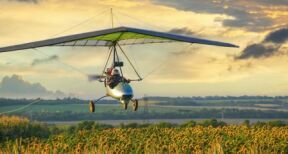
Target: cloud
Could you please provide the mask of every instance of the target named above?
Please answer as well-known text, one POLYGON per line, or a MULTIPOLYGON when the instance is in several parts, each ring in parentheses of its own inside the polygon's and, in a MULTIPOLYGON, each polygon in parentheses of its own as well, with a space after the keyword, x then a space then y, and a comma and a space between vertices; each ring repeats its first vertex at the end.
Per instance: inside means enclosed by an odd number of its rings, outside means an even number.
POLYGON ((38 59, 32 60, 34 61, 30 64, 33 66, 46 63, 56 60, 57 60, 60 58, 56 55, 52 55, 52 56, 42 59, 38 59))
POLYGON ((7 0, 9 1, 22 2, 28 3, 32 3, 36 4, 39 3, 40 0, 7 0))
POLYGON ((0 97, 11 98, 50 98, 48 99, 55 98, 62 98, 67 96, 63 93, 64 92, 58 91, 55 92, 47 90, 46 88, 39 83, 30 83, 26 81, 23 80, 20 76, 14 75, 10 77, 9 76, 5 76, 2 80, 0 84, 0 97))
POLYGON ((254 67, 253 63, 252 62, 248 62, 246 63, 237 65, 233 64, 234 65, 231 64, 227 69, 227 71, 231 73, 235 72, 244 71, 248 70, 254 67))
POLYGON ((271 5, 271 4, 274 5, 288 5, 288 1, 286 0, 272 0, 274 1, 268 0, 258 0, 259 4, 260 3, 271 5))
POLYGON ((190 44, 186 46, 185 46, 181 49, 178 51, 173 51, 169 53, 173 56, 186 56, 184 57, 188 56, 191 56, 195 54, 202 48, 198 46, 191 46, 190 44))
POLYGON ((189 35, 194 35, 195 33, 188 28, 186 27, 182 27, 184 28, 174 28, 167 32, 172 33, 178 34, 189 35))
POLYGON ((237 59, 241 59, 256 58, 270 57, 271 56, 277 52, 279 48, 279 46, 267 45, 269 46, 267 46, 263 44, 253 44, 248 46, 243 50, 241 55, 237 57, 237 59))
POLYGON ((236 60, 242 59, 257 58, 263 58, 270 57, 274 55, 282 53, 281 52, 281 48, 286 41, 288 41, 288 30, 287 28, 283 28, 272 32, 267 35, 264 39, 264 40, 259 43, 252 44, 247 46, 242 52, 239 56, 235 57, 236 60))
POLYGON ((248 1, 242 0, 237 1, 229 0, 224 1, 222 0, 204 0, 206 1, 194 0, 195 1, 189 0, 176 1, 172 0, 150 0, 156 4, 168 6, 173 7, 179 10, 189 11, 198 13, 219 14, 223 14, 233 17, 231 18, 227 18, 220 20, 224 26, 238 28, 242 28, 249 31, 263 31, 271 29, 280 28, 288 25, 287 23, 283 25, 283 20, 287 19, 288 15, 284 13, 288 8, 288 4, 287 0, 278 0, 274 1, 264 0, 252 0, 248 1), (275 13, 275 10, 279 10, 279 12, 275 13))
POLYGON ((278 30, 272 33, 271 33, 267 36, 266 37, 264 41, 265 42, 281 43, 283 43, 287 41, 288 39, 288 28, 284 28, 279 30, 278 30))

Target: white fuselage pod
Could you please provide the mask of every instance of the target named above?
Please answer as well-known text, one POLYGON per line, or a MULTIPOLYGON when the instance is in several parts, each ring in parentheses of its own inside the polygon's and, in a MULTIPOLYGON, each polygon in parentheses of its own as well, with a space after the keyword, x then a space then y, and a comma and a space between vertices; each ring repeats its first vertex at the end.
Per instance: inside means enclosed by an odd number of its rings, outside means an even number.
POLYGON ((113 88, 110 88, 107 84, 106 89, 107 95, 118 100, 122 103, 122 101, 128 101, 133 98, 133 91, 131 87, 128 83, 124 82, 120 82, 119 84, 112 89, 113 88))

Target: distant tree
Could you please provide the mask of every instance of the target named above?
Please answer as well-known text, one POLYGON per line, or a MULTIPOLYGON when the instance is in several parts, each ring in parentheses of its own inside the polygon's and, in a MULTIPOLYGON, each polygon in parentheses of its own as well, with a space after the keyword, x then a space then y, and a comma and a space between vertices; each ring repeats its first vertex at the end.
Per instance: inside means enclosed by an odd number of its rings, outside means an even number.
POLYGON ((51 133, 51 134, 56 135, 61 133, 65 131, 64 130, 59 128, 60 127, 58 127, 54 125, 50 126, 49 125, 49 129, 51 133))
POLYGON ((243 125, 248 126, 246 127, 250 127, 250 121, 248 120, 244 120, 243 125))
POLYGON ((275 120, 267 122, 267 125, 270 126, 275 127, 279 127, 286 126, 286 123, 284 121, 278 120, 275 120))
POLYGON ((95 123, 93 126, 93 129, 101 130, 110 128, 114 128, 112 125, 106 124, 95 123))
POLYGON ((166 122, 161 122, 159 123, 154 125, 155 127, 164 128, 172 128, 178 125, 175 124, 166 122))
POLYGON ((217 121, 217 119, 209 119, 211 120, 206 120, 201 123, 200 124, 200 125, 208 127, 206 126, 209 126, 216 127, 228 125, 224 122, 222 121, 217 121))
POLYGON ((192 120, 187 122, 186 122, 180 125, 180 127, 192 127, 196 126, 196 122, 192 120))
POLYGON ((125 124, 127 125, 123 124, 122 123, 121 128, 138 128, 139 124, 137 123, 128 123, 130 124, 125 124))
POLYGON ((76 126, 72 125, 73 126, 69 126, 67 130, 67 133, 70 134, 75 133, 76 129, 76 126))
POLYGON ((267 125, 265 124, 267 123, 258 121, 252 125, 254 126, 252 127, 257 127, 255 128, 259 127, 263 127, 267 125))
POLYGON ((82 121, 84 122, 80 122, 77 126, 77 129, 80 130, 90 130, 94 127, 92 126, 96 123, 93 121, 82 121))

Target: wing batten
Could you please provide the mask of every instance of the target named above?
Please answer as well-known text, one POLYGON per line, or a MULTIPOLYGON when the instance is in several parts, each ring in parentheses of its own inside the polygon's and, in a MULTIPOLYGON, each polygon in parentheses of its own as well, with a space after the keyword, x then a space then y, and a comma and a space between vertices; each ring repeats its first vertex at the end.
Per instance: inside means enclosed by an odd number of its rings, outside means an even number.
POLYGON ((116 28, 102 30, 71 35, 39 41, 38 41, 16 45, 5 47, 0 48, 0 52, 4 52, 21 50, 41 47, 52 46, 111 46, 116 40, 119 44, 130 45, 136 44, 155 43, 161 43, 177 41, 191 43, 195 43, 202 44, 219 46, 228 47, 239 47, 229 43, 214 41, 203 39, 174 34, 169 33, 159 32, 148 30, 140 29, 125 27, 120 27, 116 28), (130 40, 134 43, 124 43, 130 40))
POLYGON ((16 45, 0 48, 0 52, 4 52, 21 50, 35 48, 49 46, 51 46, 63 43, 76 41, 79 40, 93 37, 116 32, 124 30, 123 29, 123 27, 118 27, 120 28, 109 29, 97 31, 84 33, 71 35, 69 36, 65 36, 57 38, 49 39, 40 41, 30 42, 32 43, 27 43, 16 45))

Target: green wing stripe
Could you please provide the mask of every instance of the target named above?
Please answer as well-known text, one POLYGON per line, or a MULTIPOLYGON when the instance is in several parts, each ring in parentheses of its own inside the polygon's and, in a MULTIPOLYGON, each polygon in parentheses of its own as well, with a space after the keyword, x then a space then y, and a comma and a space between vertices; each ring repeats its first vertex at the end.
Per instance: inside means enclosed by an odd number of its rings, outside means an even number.
POLYGON ((98 40, 111 41, 111 42, 123 40, 136 39, 148 39, 165 40, 171 40, 169 39, 153 36, 142 34, 131 32, 114 32, 116 33, 112 33, 100 36, 84 39, 82 40, 98 40))

